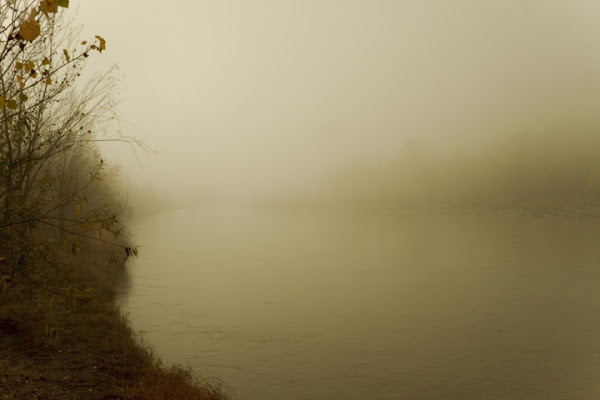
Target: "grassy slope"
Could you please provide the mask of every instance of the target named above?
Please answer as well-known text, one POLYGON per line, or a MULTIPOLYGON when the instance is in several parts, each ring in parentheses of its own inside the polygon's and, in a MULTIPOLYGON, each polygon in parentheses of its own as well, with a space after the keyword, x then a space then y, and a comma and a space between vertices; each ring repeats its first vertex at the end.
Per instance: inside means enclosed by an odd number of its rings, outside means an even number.
MULTIPOLYGON (((24 301, 9 297, 10 292, 0 290, 0 399, 221 399, 227 398, 220 386, 209 382, 198 382, 191 371, 178 366, 164 367, 148 346, 132 330, 114 302, 113 278, 98 282, 95 276, 100 276, 90 267, 81 270, 76 279, 85 283, 89 287, 92 280, 96 282, 97 295, 88 301, 73 300, 38 293, 35 302, 24 301), (46 335, 46 325, 52 326, 52 333, 46 335), (15 315, 20 316, 15 323, 15 315)), ((117 267, 113 268, 110 274, 115 277, 117 267)))

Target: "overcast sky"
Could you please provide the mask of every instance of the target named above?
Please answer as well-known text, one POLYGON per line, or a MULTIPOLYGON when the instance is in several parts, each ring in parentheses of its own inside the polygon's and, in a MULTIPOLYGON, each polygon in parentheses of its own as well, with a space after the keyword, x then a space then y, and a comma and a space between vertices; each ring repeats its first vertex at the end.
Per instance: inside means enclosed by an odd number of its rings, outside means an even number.
POLYGON ((72 1, 69 11, 88 35, 101 34, 107 41, 107 52, 88 61, 93 68, 105 68, 118 63, 122 101, 118 112, 129 125, 124 127, 158 151, 157 159, 141 156, 139 168, 128 149, 108 149, 107 158, 124 166, 124 175, 140 182, 151 182, 166 191, 183 187, 206 188, 223 185, 245 192, 292 182, 308 182, 316 171, 352 158, 383 160, 391 158, 408 138, 421 137, 443 146, 471 146, 490 136, 517 133, 524 130, 541 130, 560 121, 594 119, 600 108, 600 2, 591 0, 437 0, 298 0, 72 1))

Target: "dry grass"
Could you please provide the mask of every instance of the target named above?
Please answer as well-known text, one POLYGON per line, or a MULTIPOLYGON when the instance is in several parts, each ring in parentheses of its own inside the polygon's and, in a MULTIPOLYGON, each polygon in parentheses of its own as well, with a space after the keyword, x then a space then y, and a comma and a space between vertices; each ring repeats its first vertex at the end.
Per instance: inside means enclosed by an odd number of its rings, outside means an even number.
POLYGON ((165 366, 154 353, 150 345, 139 335, 135 333, 115 303, 113 286, 122 265, 107 264, 104 257, 97 257, 95 261, 87 257, 85 266, 80 268, 74 276, 78 280, 72 283, 94 288, 94 296, 83 300, 57 296, 41 291, 27 299, 14 288, 0 292, 0 376, 1 398, 79 399, 138 399, 142 400, 175 399, 221 400, 227 398, 223 386, 216 381, 198 381, 192 370, 176 365, 165 366))

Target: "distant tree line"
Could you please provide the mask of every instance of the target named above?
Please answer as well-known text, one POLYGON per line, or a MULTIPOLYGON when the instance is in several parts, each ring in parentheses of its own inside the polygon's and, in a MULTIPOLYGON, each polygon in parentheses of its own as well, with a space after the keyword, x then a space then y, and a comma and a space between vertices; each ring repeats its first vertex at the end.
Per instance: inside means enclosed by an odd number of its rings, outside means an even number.
POLYGON ((600 140, 591 128, 575 127, 569 132, 554 130, 538 134, 524 133, 498 138, 476 147, 461 150, 460 143, 444 150, 425 140, 415 139, 398 148, 395 156, 383 162, 374 163, 364 159, 355 159, 329 173, 316 184, 311 196, 293 200, 298 204, 327 205, 374 208, 478 207, 483 208, 569 209, 586 208, 591 209, 600 207, 600 158, 596 155, 600 140))

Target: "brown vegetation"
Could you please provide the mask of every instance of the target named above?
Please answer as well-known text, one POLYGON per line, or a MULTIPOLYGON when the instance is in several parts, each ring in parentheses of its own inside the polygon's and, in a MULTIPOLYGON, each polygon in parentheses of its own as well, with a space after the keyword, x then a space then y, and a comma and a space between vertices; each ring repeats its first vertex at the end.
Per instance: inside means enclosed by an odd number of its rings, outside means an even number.
POLYGON ((3 303, 0 309, 0 399, 172 399, 226 399, 225 393, 218 381, 198 381, 192 371, 178 365, 164 366, 148 344, 133 331, 114 302, 114 286, 124 265, 106 262, 105 257, 90 257, 77 271, 77 281, 93 290, 94 295, 82 298, 75 291, 69 296, 55 296, 43 291, 37 293, 34 302, 3 298, 3 303))
POLYGON ((166 399, 224 399, 218 386, 196 382, 191 371, 177 366, 164 367, 144 342, 132 332, 115 303, 115 284, 127 258, 137 255, 137 248, 129 244, 120 220, 126 204, 115 190, 116 169, 107 165, 95 144, 98 140, 132 141, 118 133, 106 134, 108 121, 114 118, 114 82, 110 73, 97 77, 79 88, 75 84, 88 57, 106 50, 106 41, 97 34, 93 40, 80 40, 58 11, 69 6, 68 0, 15 0, 0 3, 0 185, 0 336, 0 399, 166 399))

